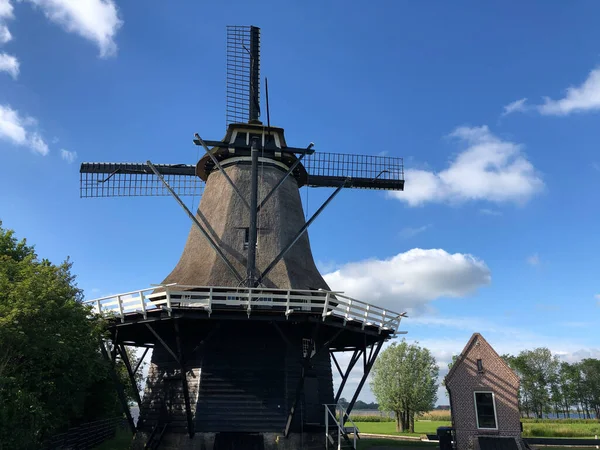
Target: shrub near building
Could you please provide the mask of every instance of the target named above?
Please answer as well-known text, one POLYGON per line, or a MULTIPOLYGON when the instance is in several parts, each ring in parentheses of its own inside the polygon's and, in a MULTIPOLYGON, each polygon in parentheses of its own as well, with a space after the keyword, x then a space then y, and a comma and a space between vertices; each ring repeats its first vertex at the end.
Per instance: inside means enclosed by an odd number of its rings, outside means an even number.
POLYGON ((113 385, 108 376, 108 368, 98 351, 101 333, 98 321, 89 318, 89 310, 81 304, 82 291, 76 287, 69 260, 57 266, 45 259, 39 259, 34 250, 25 240, 17 241, 12 231, 2 228, 0 221, 0 449, 37 448, 42 440, 50 434, 75 424, 120 414, 120 409, 113 385))

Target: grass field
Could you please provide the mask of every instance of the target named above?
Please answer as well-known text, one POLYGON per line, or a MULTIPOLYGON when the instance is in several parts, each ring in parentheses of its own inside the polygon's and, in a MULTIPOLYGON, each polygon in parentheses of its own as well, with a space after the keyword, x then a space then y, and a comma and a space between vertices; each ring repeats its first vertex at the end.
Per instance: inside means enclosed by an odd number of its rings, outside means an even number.
POLYGON ((600 422, 580 423, 562 423, 558 420, 542 422, 529 423, 528 421, 524 423, 523 437, 562 437, 585 438, 592 438, 596 435, 600 434, 600 422))
MULTIPOLYGON (((522 425, 524 426, 523 437, 551 437, 592 438, 596 435, 600 435, 600 422, 584 422, 564 423, 557 420, 547 420, 549 421, 526 422, 522 425)), ((396 435, 412 435, 435 434, 438 427, 443 426, 450 426, 452 422, 446 421, 415 421, 415 434, 405 432, 401 433, 395 431, 395 422, 391 421, 358 421, 354 420, 361 433, 366 433, 396 435)))
POLYGON ((425 434, 435 434, 439 426, 450 426, 452 423, 445 421, 415 421, 415 433, 404 432, 400 433, 395 431, 395 422, 355 422, 356 425, 361 433, 384 434, 392 435, 419 436, 425 434))

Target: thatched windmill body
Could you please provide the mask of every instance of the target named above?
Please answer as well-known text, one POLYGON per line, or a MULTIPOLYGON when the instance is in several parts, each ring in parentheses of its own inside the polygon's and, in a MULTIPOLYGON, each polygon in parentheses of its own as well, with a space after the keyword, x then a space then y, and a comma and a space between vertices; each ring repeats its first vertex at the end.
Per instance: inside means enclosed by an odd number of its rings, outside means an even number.
POLYGON ((228 27, 228 129, 222 141, 204 141, 197 133, 193 142, 207 151, 195 166, 112 163, 83 163, 81 169, 81 194, 85 197, 132 195, 172 195, 194 222, 178 264, 159 286, 91 301, 98 313, 109 314, 112 346, 106 352, 107 359, 123 358, 133 380, 136 369, 128 362, 125 345, 154 349, 143 398, 138 398, 140 414, 136 429, 136 446, 150 448, 171 445, 181 448, 322 448, 337 435, 347 435, 345 413, 336 421, 334 410, 354 366, 363 358, 363 376, 349 405, 350 411, 384 341, 397 333, 401 315, 345 296, 340 292, 332 292, 315 266, 306 229, 343 188, 403 189, 402 159, 315 152, 312 147, 296 148, 287 146, 283 129, 258 122, 259 30, 254 27, 228 27), (335 188, 333 192, 309 220, 305 220, 299 192, 302 186, 335 188), (193 193, 204 187, 199 209, 193 214, 179 196, 193 193), (352 351, 349 365, 343 370, 334 355, 341 351, 352 351), (335 393, 332 380, 332 360, 342 379, 335 393))

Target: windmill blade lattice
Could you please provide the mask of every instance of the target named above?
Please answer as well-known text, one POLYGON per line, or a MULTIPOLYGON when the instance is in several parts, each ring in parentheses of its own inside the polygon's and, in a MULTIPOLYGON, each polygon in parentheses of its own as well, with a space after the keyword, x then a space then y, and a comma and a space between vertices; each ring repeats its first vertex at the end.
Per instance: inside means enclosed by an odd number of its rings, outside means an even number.
MULTIPOLYGON (((106 197, 165 196, 171 195, 165 186, 145 163, 82 163, 80 170, 80 198, 106 197)), ((195 166, 183 164, 157 164, 155 166, 173 190, 180 196, 196 196, 202 193, 205 183, 195 175, 195 166)))
MULTIPOLYGON (((316 152, 303 158, 303 164, 308 172, 307 185, 311 187, 338 187, 349 178, 346 188, 371 189, 402 190, 404 185, 403 158, 394 157, 316 152)), ((105 197, 152 196, 166 196, 170 195, 164 185, 145 163, 82 163, 80 171, 80 198, 105 197)), ((184 164, 157 164, 156 167, 178 196, 194 196, 201 195, 205 182, 195 175, 195 166, 184 164)))

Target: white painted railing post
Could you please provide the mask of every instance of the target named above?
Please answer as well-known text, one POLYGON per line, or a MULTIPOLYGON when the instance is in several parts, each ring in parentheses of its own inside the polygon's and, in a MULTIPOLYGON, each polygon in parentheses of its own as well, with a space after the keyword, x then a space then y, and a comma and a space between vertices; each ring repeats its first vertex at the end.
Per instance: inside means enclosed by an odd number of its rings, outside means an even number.
POLYGON ((337 449, 340 450, 341 450, 341 424, 340 419, 336 420, 338 421, 337 426, 338 424, 338 445, 337 449))
POLYGON ((209 292, 208 306, 208 310, 209 318, 212 312, 212 307, 213 293, 213 289, 214 288, 210 287, 209 292))
POLYGON ((382 319, 380 323, 379 332, 380 334, 385 325, 386 314, 387 310, 384 309, 382 315, 382 319))
POLYGON ((331 293, 327 292, 325 300, 324 307, 322 315, 323 321, 325 321, 325 319, 327 316, 328 311, 329 299, 330 294, 331 293))
POLYGON ((328 410, 329 406, 328 405, 324 405, 325 407, 325 436, 326 448, 330 447, 329 446, 329 427, 328 410))
POLYGON ((122 322, 124 322, 124 316, 122 303, 121 299, 121 295, 117 295, 117 306, 119 314, 119 318, 120 317, 122 322))
POLYGON ((170 291, 168 287, 165 289, 166 293, 166 305, 168 310, 168 314, 170 317, 172 313, 171 304, 171 300, 170 291))
POLYGON ((145 320, 147 317, 146 308, 145 304, 143 291, 138 291, 138 292, 140 296, 140 302, 143 316, 145 320))
POLYGON ((252 289, 253 288, 249 288, 248 291, 248 302, 247 311, 248 317, 250 317, 251 311, 252 290, 252 289))
POLYGON ((370 306, 371 305, 367 304, 365 313, 364 314, 364 321, 362 325, 362 328, 363 330, 368 322, 370 307, 370 306))
POLYGON ((286 319, 289 319, 290 309, 290 298, 291 294, 289 289, 287 292, 286 301, 286 312, 285 310, 286 319))
POLYGON ((101 314, 101 305, 100 300, 96 300, 96 306, 98 315, 99 314, 101 314))
POLYGON ((345 319, 348 320, 349 318, 349 314, 352 304, 352 300, 350 299, 348 299, 348 304, 346 308, 346 314, 345 319))

